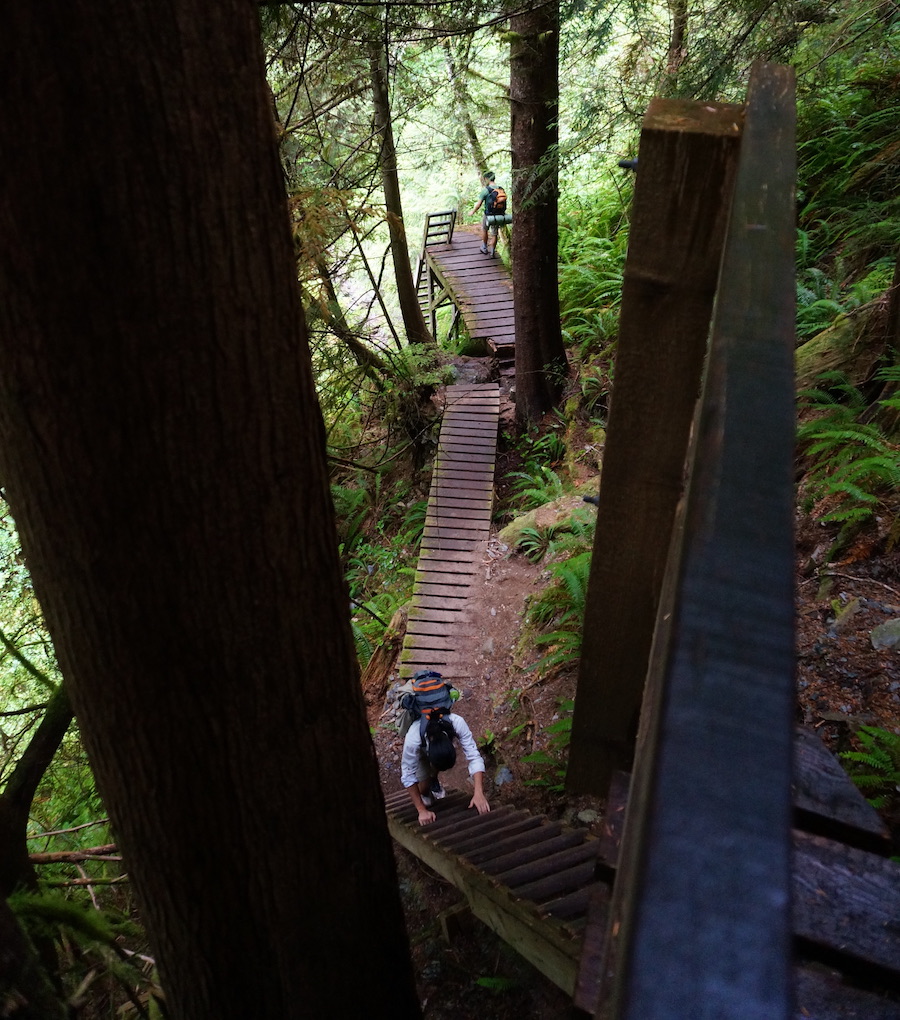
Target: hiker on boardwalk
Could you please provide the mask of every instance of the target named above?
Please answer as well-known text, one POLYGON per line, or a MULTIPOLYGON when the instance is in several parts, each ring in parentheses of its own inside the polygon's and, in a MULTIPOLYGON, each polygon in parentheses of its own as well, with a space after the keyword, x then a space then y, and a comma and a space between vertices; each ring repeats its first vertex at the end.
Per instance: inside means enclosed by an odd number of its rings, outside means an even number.
POLYGON ((482 217, 482 243, 480 249, 481 253, 494 257, 496 249, 500 220, 505 219, 506 207, 506 192, 495 183, 495 173, 486 171, 482 178, 483 188, 479 195, 479 199, 470 214, 474 216, 483 205, 484 209, 482 217), (492 247, 488 248, 489 231, 493 239, 492 247))
POLYGON ((423 729, 417 723, 411 726, 405 736, 401 761, 401 781, 416 808, 420 825, 427 825, 435 820, 435 813, 431 810, 434 800, 444 798, 445 792, 438 777, 439 773, 452 767, 456 761, 456 748, 453 743, 457 740, 467 759, 469 772, 474 784, 474 793, 468 806, 476 808, 480 815, 491 811, 483 789, 485 765, 469 726, 461 716, 448 710, 437 710, 432 713, 423 729))

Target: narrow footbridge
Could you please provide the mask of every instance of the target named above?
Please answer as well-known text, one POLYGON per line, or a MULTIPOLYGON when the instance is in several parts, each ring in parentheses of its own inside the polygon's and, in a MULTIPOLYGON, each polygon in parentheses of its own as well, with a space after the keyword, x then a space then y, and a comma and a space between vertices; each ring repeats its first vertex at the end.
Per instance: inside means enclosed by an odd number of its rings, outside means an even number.
POLYGON ((434 668, 450 680, 466 680, 467 674, 459 663, 458 649, 465 646, 470 633, 469 598, 471 587, 484 559, 490 529, 499 409, 499 389, 497 383, 449 386, 444 390, 445 405, 429 498, 414 591, 401 657, 400 676, 408 679, 417 669, 434 668))
POLYGON ((450 331, 462 320, 471 339, 483 342, 487 351, 496 356, 502 373, 511 372, 514 361, 515 334, 513 288, 509 270, 499 257, 492 258, 480 252, 481 232, 476 226, 456 226, 456 210, 427 214, 423 245, 416 272, 416 288, 420 303, 433 336, 437 339, 437 310, 446 304, 455 307, 450 331))

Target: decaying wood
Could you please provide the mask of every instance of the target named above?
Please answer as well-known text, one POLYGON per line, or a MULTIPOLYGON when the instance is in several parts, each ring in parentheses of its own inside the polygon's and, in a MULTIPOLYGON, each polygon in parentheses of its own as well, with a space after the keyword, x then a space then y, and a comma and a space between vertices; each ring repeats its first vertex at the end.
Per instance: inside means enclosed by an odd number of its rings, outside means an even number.
POLYGON ((367 705, 381 704, 386 694, 390 674, 401 648, 405 637, 408 620, 409 606, 405 604, 395 612, 385 633, 369 660, 361 676, 361 683, 367 705))
POLYGON ((886 334, 887 300, 883 297, 839 317, 828 327, 798 347, 795 354, 796 384, 799 389, 820 385, 820 377, 824 372, 835 371, 842 373, 852 385, 858 386, 868 381, 885 354, 888 343, 886 334))

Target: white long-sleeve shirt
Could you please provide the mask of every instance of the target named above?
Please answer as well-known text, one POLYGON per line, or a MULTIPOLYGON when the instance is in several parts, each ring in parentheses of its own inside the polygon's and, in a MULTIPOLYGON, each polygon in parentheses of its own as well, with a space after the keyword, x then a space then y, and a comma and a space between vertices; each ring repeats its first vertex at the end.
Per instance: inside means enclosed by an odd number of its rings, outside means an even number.
MULTIPOLYGON (((401 761, 401 783, 405 789, 430 776, 424 748, 421 743, 420 723, 416 719, 407 732, 404 742, 401 761)), ((469 775, 473 777, 476 773, 485 771, 484 761, 479 752, 470 728, 463 717, 454 712, 447 717, 452 724, 459 744, 467 758, 469 775)))

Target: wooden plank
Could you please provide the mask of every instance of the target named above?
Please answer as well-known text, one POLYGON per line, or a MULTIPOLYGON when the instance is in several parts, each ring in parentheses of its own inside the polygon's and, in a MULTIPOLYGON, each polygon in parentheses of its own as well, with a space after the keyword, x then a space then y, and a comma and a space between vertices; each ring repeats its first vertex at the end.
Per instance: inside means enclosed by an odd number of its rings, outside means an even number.
POLYGON ((441 486, 451 486, 459 488, 468 488, 484 492, 492 493, 494 489, 494 463, 467 463, 457 460, 436 464, 433 470, 432 483, 441 486))
POLYGON ((611 906, 610 892, 607 888, 599 884, 594 886, 589 900, 587 912, 588 921, 583 936, 579 971, 573 999, 573 1006, 585 1014, 592 1015, 601 996, 603 968, 606 945, 606 935, 609 925, 611 906))
POLYGON ((476 560, 470 552, 460 552, 450 551, 438 552, 425 550, 420 555, 420 563, 424 561, 432 561, 446 563, 456 563, 463 566, 480 565, 480 561, 476 560))
POLYGON ((456 416, 443 422, 441 430, 441 435, 446 438, 455 437, 483 439, 487 439, 496 444, 497 440, 497 420, 490 421, 484 420, 473 421, 470 417, 456 416))
POLYGON ((512 805, 502 805, 483 815, 479 814, 474 808, 468 809, 461 815, 452 817, 438 816, 435 822, 431 823, 422 834, 426 839, 439 841, 448 840, 455 842, 462 835, 487 834, 496 830, 506 824, 508 818, 516 813, 512 805))
POLYGON ((429 502, 426 514, 426 520, 456 521, 463 522, 470 521, 474 522, 488 520, 488 515, 484 506, 474 508, 454 506, 447 500, 435 500, 429 502))
POLYGON ((456 550, 461 551, 474 549, 477 544, 471 540, 452 539, 434 536, 426 536, 422 541, 422 547, 429 549, 442 551, 447 550, 456 550))
POLYGON ((416 582, 415 591, 415 596, 435 596, 451 602, 455 600, 461 602, 466 602, 469 594, 469 587, 425 582, 416 582))
POLYGON ((442 473, 433 483, 433 491, 435 495, 435 501, 439 506, 443 498, 455 498, 448 494, 455 491, 460 499, 479 503, 487 509, 489 500, 493 504, 493 471, 483 473, 480 477, 472 471, 455 471, 451 470, 442 473))
POLYGON ((542 912, 559 919, 568 921, 570 927, 573 919, 585 917, 589 906, 596 894, 596 889, 601 889, 605 892, 608 903, 609 891, 608 887, 598 884, 591 886, 587 886, 567 895, 543 904, 541 908, 542 912))
POLYGON ((471 681, 471 677, 469 673, 461 668, 457 670, 452 663, 437 663, 429 661, 424 661, 420 663, 401 664, 398 668, 399 678, 405 681, 411 679, 417 670, 427 668, 437 668, 448 681, 461 686, 471 681))
POLYGON ((794 779, 792 791, 796 825, 809 831, 836 839, 876 853, 888 853, 890 848, 890 836, 885 824, 875 810, 864 797, 837 760, 825 746, 815 731, 799 726, 795 732, 794 757, 794 779))
POLYGON ((566 934, 564 928, 541 919, 533 906, 517 901, 510 893, 455 856, 442 851, 437 845, 427 846, 413 830, 388 818, 388 824, 391 836, 463 892, 474 915, 485 923, 550 980, 570 995, 574 989, 579 949, 578 940, 566 934))
POLYGON ((793 902, 794 933, 810 943, 900 974, 900 866, 879 856, 817 836, 794 831, 793 902))
MULTIPOLYGON (((407 633, 418 635, 430 634, 437 637, 441 637, 446 636, 449 632, 446 622, 430 620, 412 620, 412 630, 409 629, 409 623, 407 623, 407 633)), ((467 628, 460 630, 453 628, 453 634, 457 637, 463 637, 473 633, 473 629, 467 628)))
POLYGON ((440 524, 427 524, 423 533, 424 538, 441 540, 447 539, 477 541, 489 532, 489 524, 485 521, 479 528, 474 525, 470 527, 452 527, 440 524))
POLYGON ((569 893, 580 888, 592 880, 594 876, 595 864, 593 859, 543 877, 533 882, 517 887, 514 891, 518 898, 539 902, 543 902, 569 893))
POLYGON ((418 653, 423 652, 456 652, 461 644, 458 636, 441 636, 433 634, 417 634, 410 637, 404 645, 405 650, 418 653))
POLYGON ((496 427, 482 430, 477 430, 448 427, 441 429, 440 442, 446 444, 456 443, 465 446, 497 446, 497 432, 496 427))
POLYGON ((509 835, 511 829, 519 830, 523 822, 528 823, 532 817, 525 810, 509 810, 498 820, 496 808, 485 816, 476 816, 480 819, 489 818, 493 821, 488 825, 478 824, 467 830, 456 830, 440 837, 441 845, 464 857, 466 848, 471 844, 483 845, 485 841, 499 839, 509 835))
MULTIPOLYGON (((533 840, 536 832, 545 824, 545 820, 540 816, 533 816, 529 816, 506 826, 503 831, 490 838, 480 837, 474 837, 456 848, 456 852, 467 859, 472 860, 485 851, 491 853, 498 843, 508 844, 525 840, 533 840)), ((483 864, 478 866, 484 871, 483 864)))
MULTIPOLYGON (((573 829, 545 839, 540 842, 535 841, 523 847, 483 861, 479 865, 486 874, 496 875, 536 860, 546 855, 550 855, 580 844, 584 842, 585 835, 583 830, 573 829)), ((560 827, 555 830, 560 833, 560 827)))
POLYGON ((486 465, 479 469, 473 467, 467 468, 459 462, 455 465, 446 464, 434 477, 433 484, 437 486, 439 503, 441 491, 454 488, 467 498, 472 498, 493 496, 493 483, 494 465, 486 465))
POLYGON ((439 444, 437 455, 439 469, 446 469, 455 466, 465 466, 468 471, 473 472, 477 468, 481 468, 486 472, 492 471, 495 461, 495 455, 493 449, 481 450, 475 447, 468 448, 454 447, 449 447, 444 444, 439 444))
POLYGON ((454 437, 459 436, 481 438, 490 438, 497 443, 498 417, 493 415, 489 417, 460 414, 454 412, 452 416, 445 416, 440 433, 446 437, 454 437))
POLYGON ((531 861, 502 872, 492 872, 500 883, 514 889, 519 886, 528 886, 552 874, 558 873, 589 861, 593 864, 597 858, 598 845, 596 839, 589 839, 568 848, 544 855, 531 861))
MULTIPOLYGON (((698 1016, 786 1019, 790 1013, 790 774, 795 706, 793 608, 794 430, 794 77, 791 68, 758 64, 753 72, 700 411, 694 430, 691 476, 662 594, 613 903, 603 975, 613 975, 606 1011, 620 1020, 698 1016)), ((645 152, 653 167, 646 181, 665 190, 669 182, 656 177, 657 170, 676 175, 677 185, 697 200, 686 228, 675 232, 691 249, 715 244, 705 206, 722 189, 723 164, 704 135, 685 137, 684 116, 706 131, 709 117, 716 117, 724 147, 737 113, 711 104, 650 107, 658 138, 645 152), (714 182, 706 177, 709 161, 719 164, 714 182), (710 194, 694 194, 697 183, 705 182, 710 194), (670 157, 678 150, 685 154, 680 167, 670 157), (696 182, 681 175, 695 165, 696 182)), ((653 304, 656 362, 664 295, 653 304)), ((687 263, 672 259, 682 277, 695 265, 686 251, 687 263)), ((647 358, 641 359, 641 401, 647 389, 647 358)), ((632 515, 628 527, 643 540, 650 539, 632 515)), ((657 221, 652 230, 655 249, 663 250, 657 221)), ((695 328, 705 334, 705 314, 696 316, 695 328)), ((585 638, 598 623, 593 616, 585 624, 585 638)), ((668 415, 661 416, 666 432, 674 427, 668 415)), ((665 388, 681 388, 673 374, 665 388)))
POLYGON ((428 505, 435 508, 446 506, 463 509, 467 509, 489 515, 493 504, 493 494, 482 492, 477 494, 473 492, 460 496, 458 490, 453 490, 444 485, 432 491, 428 505))
POLYGON ((474 563, 456 562, 433 558, 434 554, 428 553, 419 558, 419 570, 422 574, 455 575, 460 577, 460 583, 465 583, 467 578, 470 582, 480 571, 480 565, 476 567, 474 563))
POLYGON ((476 563, 473 558, 468 562, 451 561, 444 558, 444 553, 427 550, 419 556, 419 571, 440 574, 453 574, 465 578, 473 579, 481 573, 482 566, 480 562, 476 563))
POLYGON ((535 831, 524 832, 479 848, 470 848, 467 852, 467 857, 474 863, 484 870, 488 862, 493 860, 541 843, 549 844, 562 830, 562 824, 558 822, 547 822, 543 824, 535 831))
POLYGON ((462 537, 466 535, 456 536, 455 532, 471 532, 477 534, 487 533, 491 527, 488 517, 476 518, 469 516, 457 517, 442 510, 434 514, 427 514, 426 519, 424 533, 428 534, 445 533, 451 536, 462 537))
POLYGON ((446 607, 446 601, 432 596, 414 596, 409 612, 409 619, 429 620, 433 622, 455 622, 462 617, 468 622, 468 614, 466 609, 452 609, 446 607))
POLYGON ((438 443, 438 451, 436 460, 440 463, 446 460, 450 461, 464 457, 471 457, 477 464, 492 464, 495 458, 496 440, 492 437, 486 440, 479 437, 464 437, 451 435, 447 437, 440 437, 438 443))

